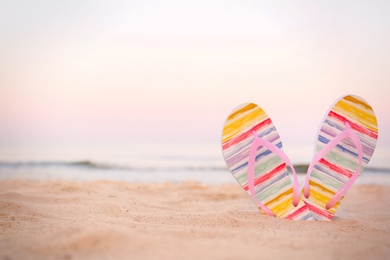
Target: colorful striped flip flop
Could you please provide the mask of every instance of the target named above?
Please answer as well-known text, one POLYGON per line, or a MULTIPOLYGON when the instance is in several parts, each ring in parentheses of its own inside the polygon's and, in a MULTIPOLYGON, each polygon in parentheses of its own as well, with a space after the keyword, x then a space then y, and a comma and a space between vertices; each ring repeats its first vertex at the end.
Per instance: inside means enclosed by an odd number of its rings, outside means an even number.
POLYGON ((377 120, 371 106, 364 100, 358 96, 348 95, 338 99, 330 109, 322 122, 318 131, 316 150, 313 160, 309 167, 302 196, 311 213, 314 220, 331 220, 333 217, 343 197, 366 166, 373 154, 378 136, 378 129, 377 120))
POLYGON ((225 161, 228 167, 237 181, 248 193, 263 214, 288 219, 304 219, 308 215, 295 213, 306 206, 300 198, 300 193, 298 180, 294 169, 289 160, 282 150, 282 143, 278 133, 270 118, 267 115, 260 107, 252 103, 246 103, 235 108, 231 113, 225 122, 222 134, 222 150, 225 161), (291 180, 286 165, 287 163, 293 171, 293 183, 291 180))

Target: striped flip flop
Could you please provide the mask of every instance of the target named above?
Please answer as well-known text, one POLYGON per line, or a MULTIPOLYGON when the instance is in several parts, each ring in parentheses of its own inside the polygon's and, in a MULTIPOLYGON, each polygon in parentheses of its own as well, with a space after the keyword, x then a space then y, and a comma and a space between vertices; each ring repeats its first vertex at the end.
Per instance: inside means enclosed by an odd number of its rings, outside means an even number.
POLYGON ((315 220, 331 220, 340 204, 340 202, 359 175, 364 169, 371 158, 374 152, 378 136, 378 129, 377 120, 371 106, 363 99, 357 96, 347 95, 338 99, 329 110, 322 122, 318 131, 317 138, 316 151, 312 162, 309 167, 302 193, 302 197, 315 220))
POLYGON ((300 197, 299 183, 294 169, 289 160, 282 150, 282 143, 276 129, 268 115, 258 105, 251 103, 246 103, 235 108, 228 117, 224 125, 222 135, 222 150, 225 161, 232 174, 237 181, 248 193, 261 212, 266 215, 289 219, 305 219, 305 214, 296 214, 302 207, 306 207, 300 197), (293 183, 287 170, 286 164, 290 167, 293 173, 293 183))

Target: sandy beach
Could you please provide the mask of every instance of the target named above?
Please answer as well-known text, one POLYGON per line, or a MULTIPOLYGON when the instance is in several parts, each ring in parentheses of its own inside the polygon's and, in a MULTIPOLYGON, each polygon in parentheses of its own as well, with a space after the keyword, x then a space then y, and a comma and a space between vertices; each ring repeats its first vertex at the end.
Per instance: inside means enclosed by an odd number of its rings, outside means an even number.
POLYGON ((390 186, 369 185, 353 187, 347 195, 332 222, 317 222, 311 221, 301 222, 282 220, 261 215, 244 191, 236 184, 204 185, 196 182, 176 183, 144 184, 105 181, 89 182, 54 181, 42 182, 19 180, 2 180, 0 184, 0 254, 3 259, 200 259, 280 259, 284 258, 295 259, 309 258, 322 259, 387 259, 390 253, 390 199, 390 186))

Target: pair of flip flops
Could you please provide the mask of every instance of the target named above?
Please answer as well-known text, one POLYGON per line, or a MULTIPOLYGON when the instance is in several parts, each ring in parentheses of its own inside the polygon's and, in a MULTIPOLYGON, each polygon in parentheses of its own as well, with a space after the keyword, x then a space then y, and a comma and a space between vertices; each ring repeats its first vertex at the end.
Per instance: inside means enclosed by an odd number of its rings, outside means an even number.
POLYGON ((225 123, 222 134, 222 151, 227 165, 236 180, 248 193, 263 214, 291 220, 331 220, 345 195, 372 157, 378 136, 378 127, 375 115, 370 105, 363 99, 354 95, 346 95, 336 100, 324 117, 317 134, 316 148, 314 156, 307 173, 303 189, 301 188, 294 168, 288 157, 284 154, 282 142, 274 124, 262 108, 252 103, 243 104, 235 108, 228 117, 225 123), (292 179, 288 171, 287 166, 291 169, 292 179))

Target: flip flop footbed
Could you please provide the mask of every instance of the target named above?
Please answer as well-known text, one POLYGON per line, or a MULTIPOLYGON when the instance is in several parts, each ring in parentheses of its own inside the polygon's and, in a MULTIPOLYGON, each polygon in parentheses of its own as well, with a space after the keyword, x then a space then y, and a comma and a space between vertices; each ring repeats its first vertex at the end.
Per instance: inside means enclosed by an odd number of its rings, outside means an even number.
MULTIPOLYGON (((225 123, 222 134, 222 151, 227 165, 236 180, 248 193, 252 197, 251 193, 248 186, 248 162, 250 158, 250 152, 254 137, 253 130, 257 133, 258 137, 270 142, 282 150, 282 143, 276 129, 268 115, 258 106, 252 103, 246 103, 235 108, 228 117, 225 123)), ((285 162, 279 157, 263 146, 260 146, 256 153, 254 166, 254 189, 256 198, 280 218, 301 219, 309 216, 301 210, 300 214, 293 214, 306 205, 301 201, 297 207, 294 207, 292 203, 293 187, 285 162)))
MULTIPOLYGON (((353 141, 349 137, 342 140, 327 153, 320 160, 314 167, 309 178, 310 195, 308 199, 303 199, 312 212, 313 218, 317 220, 331 220, 341 202, 339 200, 333 207, 327 210, 326 205, 337 192, 344 187, 346 183, 354 174, 357 170, 359 161, 358 156, 358 151, 353 141)), ((373 155, 378 135, 378 127, 375 115, 370 105, 364 100, 357 96, 347 95, 337 100, 326 115, 319 128, 316 149, 318 153, 326 144, 346 129, 346 121, 359 138, 361 142, 363 154, 362 156, 361 173, 373 155)))

